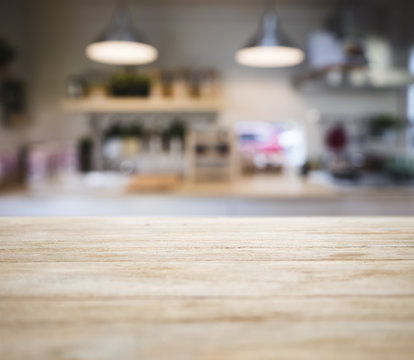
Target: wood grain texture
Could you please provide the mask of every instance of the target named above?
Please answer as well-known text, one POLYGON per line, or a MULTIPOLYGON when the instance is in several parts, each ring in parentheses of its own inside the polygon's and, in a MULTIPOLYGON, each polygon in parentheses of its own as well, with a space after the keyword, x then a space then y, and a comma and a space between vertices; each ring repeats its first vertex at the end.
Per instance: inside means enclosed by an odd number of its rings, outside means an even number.
POLYGON ((0 359, 237 359, 414 359, 414 222, 412 218, 230 218, 203 219, 167 218, 158 219, 108 218, 57 219, 45 218, 2 218, 0 222, 0 359))

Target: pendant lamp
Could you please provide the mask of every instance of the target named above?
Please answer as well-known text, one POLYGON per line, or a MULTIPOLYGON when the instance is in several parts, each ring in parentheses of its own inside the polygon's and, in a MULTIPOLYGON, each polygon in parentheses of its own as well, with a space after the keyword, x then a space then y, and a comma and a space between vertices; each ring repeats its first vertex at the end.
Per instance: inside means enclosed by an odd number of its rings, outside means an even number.
POLYGON ((114 14, 111 22, 107 29, 94 41, 88 45, 85 52, 88 58, 96 62, 115 65, 133 65, 146 64, 155 61, 158 56, 158 52, 156 48, 149 43, 142 34, 135 29, 132 23, 126 6, 125 1, 118 1, 117 7, 114 14))
POLYGON ((274 6, 268 7, 262 18, 259 29, 255 35, 249 40, 245 46, 236 52, 235 57, 236 61, 242 65, 254 67, 262 67, 266 68, 279 67, 284 67, 296 65, 302 62, 305 56, 303 51, 293 45, 286 36, 281 28, 278 18, 275 11, 274 6))

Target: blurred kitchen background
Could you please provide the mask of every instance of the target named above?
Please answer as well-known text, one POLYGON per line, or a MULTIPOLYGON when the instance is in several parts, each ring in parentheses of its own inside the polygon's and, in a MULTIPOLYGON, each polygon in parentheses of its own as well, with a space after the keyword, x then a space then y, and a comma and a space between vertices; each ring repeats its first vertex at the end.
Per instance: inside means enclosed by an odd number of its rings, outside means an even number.
POLYGON ((414 2, 406 0, 280 0, 276 2, 244 0, 0 0, 0 216, 77 216, 100 215, 182 216, 367 215, 414 215, 414 2), (248 42, 255 33, 266 41, 277 35, 278 50, 293 50, 280 54, 279 63, 267 63, 266 54, 240 51, 254 49, 248 42), (121 46, 108 52, 102 47, 121 36, 137 36, 132 27, 144 35, 137 43, 145 58, 134 59, 121 46))

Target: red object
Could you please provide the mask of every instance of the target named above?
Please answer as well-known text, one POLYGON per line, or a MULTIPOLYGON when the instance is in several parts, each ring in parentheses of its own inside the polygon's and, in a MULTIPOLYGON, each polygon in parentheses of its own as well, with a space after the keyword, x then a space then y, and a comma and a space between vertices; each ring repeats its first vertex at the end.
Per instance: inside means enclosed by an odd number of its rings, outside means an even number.
POLYGON ((343 151, 346 146, 348 141, 346 132, 344 128, 340 125, 338 125, 328 131, 326 138, 326 144, 328 148, 332 151, 336 152, 340 152, 343 151))

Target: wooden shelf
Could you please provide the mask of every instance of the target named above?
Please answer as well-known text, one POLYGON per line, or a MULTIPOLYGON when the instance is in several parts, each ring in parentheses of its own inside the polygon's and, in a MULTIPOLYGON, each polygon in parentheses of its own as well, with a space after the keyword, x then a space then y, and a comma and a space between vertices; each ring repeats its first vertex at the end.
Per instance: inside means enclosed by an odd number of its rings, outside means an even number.
POLYGON ((335 94, 355 94, 357 91, 359 95, 360 94, 366 92, 372 93, 373 92, 392 92, 405 90, 408 86, 376 86, 370 85, 354 86, 347 84, 340 85, 336 86, 330 85, 320 81, 316 81, 308 84, 301 85, 298 89, 301 93, 308 94, 328 94, 326 93, 335 94))
POLYGON ((219 111, 221 107, 219 99, 178 99, 126 98, 111 98, 63 99, 62 106, 65 111, 81 113, 215 113, 219 111))
POLYGON ((353 93, 357 91, 361 92, 384 91, 397 91, 406 90, 408 86, 414 83, 414 76, 407 73, 406 78, 396 83, 384 83, 383 85, 375 84, 366 80, 366 82, 360 85, 353 85, 345 80, 344 83, 337 85, 329 85, 325 78, 329 70, 323 70, 319 71, 309 70, 306 72, 301 74, 294 79, 293 83, 301 92, 310 93, 329 93, 340 92, 347 93, 345 92, 353 93))

